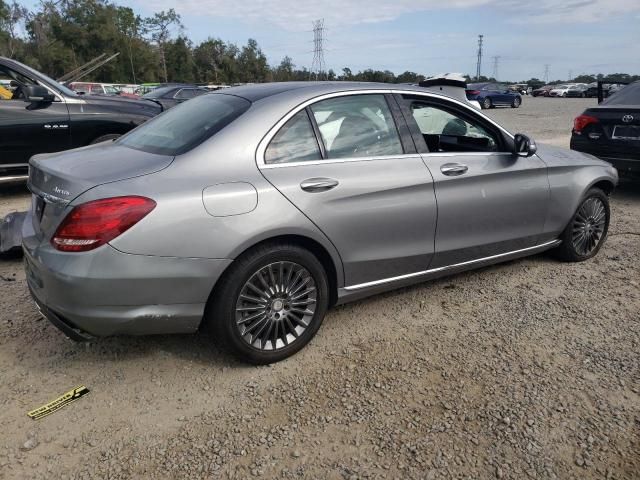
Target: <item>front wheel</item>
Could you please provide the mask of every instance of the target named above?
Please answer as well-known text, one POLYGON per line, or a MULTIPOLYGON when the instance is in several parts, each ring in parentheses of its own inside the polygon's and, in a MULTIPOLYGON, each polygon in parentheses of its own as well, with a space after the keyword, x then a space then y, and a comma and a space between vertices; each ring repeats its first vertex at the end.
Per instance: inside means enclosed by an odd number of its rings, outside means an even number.
POLYGON ((492 103, 491 99, 487 97, 483 100, 482 105, 481 103, 483 109, 488 109, 492 108, 492 103))
POLYGON ((235 261, 221 280, 212 299, 212 307, 205 320, 211 324, 215 339, 221 346, 240 359, 255 364, 268 364, 282 360, 294 354, 306 345, 318 331, 328 308, 329 300, 329 290, 327 276, 321 263, 312 253, 294 244, 274 243, 255 248, 235 261))
POLYGON ((512 108, 519 108, 520 104, 521 106, 521 102, 520 98, 516 97, 513 101, 511 105, 512 108))
POLYGON ((596 255, 604 243, 607 235, 610 219, 610 212, 609 199, 602 190, 594 188, 588 191, 571 220, 560 237, 562 243, 556 250, 557 257, 562 260, 572 262, 578 262, 586 260, 596 255))

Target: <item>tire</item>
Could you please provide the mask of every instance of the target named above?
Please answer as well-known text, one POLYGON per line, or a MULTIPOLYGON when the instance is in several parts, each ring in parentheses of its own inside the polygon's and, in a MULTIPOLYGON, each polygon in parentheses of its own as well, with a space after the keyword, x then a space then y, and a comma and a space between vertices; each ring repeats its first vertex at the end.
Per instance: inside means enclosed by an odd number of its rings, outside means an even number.
POLYGON ((245 362, 260 365, 278 362, 298 352, 314 337, 321 325, 329 305, 329 289, 327 275, 321 262, 309 251, 294 244, 279 242, 256 247, 237 259, 219 281, 210 301, 211 306, 205 315, 205 320, 214 336, 214 340, 225 350, 245 362))
POLYGON ((514 108, 519 108, 519 107, 521 104, 521 99, 517 97, 512 101, 511 107, 514 108))
POLYGON ((120 137, 122 135, 118 134, 107 134, 99 137, 95 139, 90 142, 90 145, 92 145, 108 141, 112 141, 120 137))
POLYGON ((586 98, 586 94, 585 93, 581 93, 581 98, 586 98))
POLYGON ((481 104, 482 109, 488 109, 493 108, 493 105, 491 99, 488 97, 486 97, 481 104))
POLYGON ((606 241, 610 219, 610 212, 609 199, 603 191, 597 188, 592 188, 586 194, 560 237, 562 244, 555 249, 555 254, 560 260, 570 262, 579 262, 587 260, 595 256, 606 241))

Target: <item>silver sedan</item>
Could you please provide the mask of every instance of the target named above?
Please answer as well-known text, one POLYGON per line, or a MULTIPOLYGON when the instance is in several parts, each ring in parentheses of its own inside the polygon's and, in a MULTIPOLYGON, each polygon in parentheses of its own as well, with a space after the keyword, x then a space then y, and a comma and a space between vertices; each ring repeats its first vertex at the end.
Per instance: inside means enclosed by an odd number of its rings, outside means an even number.
POLYGON ((234 88, 193 99, 161 115, 115 141, 61 153, 34 156, 30 162, 31 210, 22 230, 28 286, 43 315, 69 336, 82 341, 104 335, 194 332, 202 325, 210 325, 215 340, 245 361, 262 364, 282 360, 302 348, 318 330, 329 307, 402 286, 553 249, 562 261, 585 261, 596 254, 606 239, 610 216, 608 197, 618 180, 615 168, 589 155, 557 148, 539 146, 524 135, 513 135, 464 101, 418 87, 351 83, 277 83, 234 88))

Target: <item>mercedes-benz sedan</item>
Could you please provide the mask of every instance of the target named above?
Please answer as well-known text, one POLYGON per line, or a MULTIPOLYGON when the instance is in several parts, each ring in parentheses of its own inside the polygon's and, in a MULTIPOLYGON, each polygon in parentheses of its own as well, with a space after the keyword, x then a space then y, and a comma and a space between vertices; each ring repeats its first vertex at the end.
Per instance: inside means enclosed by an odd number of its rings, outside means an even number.
POLYGON ((513 135, 465 102, 418 87, 349 83, 282 83, 240 87, 202 96, 176 107, 115 141, 61 153, 35 156, 31 160, 29 186, 33 194, 32 210, 22 229, 28 285, 43 314, 70 337, 82 340, 104 335, 194 332, 203 324, 211 325, 215 340, 246 361, 265 364, 286 358, 304 346, 318 330, 329 307, 402 286, 551 249, 563 260, 580 261, 594 256, 605 242, 610 217, 608 196, 618 181, 615 168, 589 155, 551 147, 539 147, 524 135, 513 135))

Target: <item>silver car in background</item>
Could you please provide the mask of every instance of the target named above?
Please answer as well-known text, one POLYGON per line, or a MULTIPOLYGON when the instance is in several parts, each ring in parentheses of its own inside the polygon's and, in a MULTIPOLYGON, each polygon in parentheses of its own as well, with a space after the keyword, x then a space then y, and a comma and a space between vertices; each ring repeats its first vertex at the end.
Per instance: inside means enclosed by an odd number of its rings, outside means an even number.
POLYGON ((215 340, 247 362, 270 363, 291 356, 315 336, 329 307, 425 280, 553 249, 562 260, 579 261, 595 256, 606 238, 610 215, 608 196, 617 183, 617 172, 608 164, 583 153, 536 145, 525 136, 511 134, 465 102, 420 87, 341 83, 279 83, 240 87, 197 97, 159 116, 117 140, 62 153, 35 156, 31 159, 29 185, 33 195, 32 208, 22 230, 28 286, 42 313, 70 337, 81 340, 104 335, 194 332, 203 324, 211 326, 215 340))

